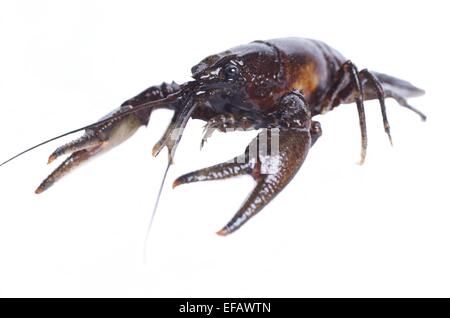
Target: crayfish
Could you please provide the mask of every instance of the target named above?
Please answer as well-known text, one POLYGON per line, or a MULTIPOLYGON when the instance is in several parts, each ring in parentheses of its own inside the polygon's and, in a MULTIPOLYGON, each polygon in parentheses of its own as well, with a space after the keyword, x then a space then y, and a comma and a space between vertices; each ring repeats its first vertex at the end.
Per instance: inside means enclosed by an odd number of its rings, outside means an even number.
POLYGON ((165 146, 169 150, 168 167, 172 164, 176 149, 189 118, 204 120, 206 124, 202 145, 216 130, 225 132, 235 129, 254 129, 261 131, 248 146, 242 155, 223 163, 182 175, 173 182, 173 187, 192 182, 223 179, 241 175, 251 175, 256 182, 256 186, 229 223, 216 233, 226 235, 235 231, 266 206, 291 180, 299 170, 307 156, 308 152, 322 134, 321 124, 313 119, 315 115, 324 114, 342 104, 356 103, 359 119, 361 142, 360 164, 365 161, 367 141, 364 101, 375 99, 379 100, 385 132, 391 141, 390 128, 386 113, 385 98, 393 98, 402 106, 415 112, 425 121, 425 115, 408 104, 407 98, 423 95, 424 91, 401 79, 365 69, 360 71, 351 61, 323 42, 300 38, 281 38, 265 41, 255 41, 207 57, 192 68, 192 80, 183 84, 171 83, 152 86, 136 96, 126 101, 118 108, 95 123, 53 138, 30 148, 6 161, 2 165, 22 154, 48 142, 78 131, 86 131, 81 137, 58 148, 49 156, 49 163, 64 155, 69 155, 36 189, 36 193, 42 193, 75 167, 92 157, 119 144, 131 136, 142 126, 147 126, 152 111, 163 108, 173 110, 173 117, 161 139, 153 148, 153 155, 157 155, 165 146))

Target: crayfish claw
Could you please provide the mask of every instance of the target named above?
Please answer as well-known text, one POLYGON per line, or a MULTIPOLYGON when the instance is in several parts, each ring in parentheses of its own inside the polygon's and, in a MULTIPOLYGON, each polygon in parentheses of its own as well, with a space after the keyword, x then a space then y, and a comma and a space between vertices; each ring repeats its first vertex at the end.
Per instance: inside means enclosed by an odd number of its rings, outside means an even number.
MULTIPOLYGON (((181 176, 174 181, 173 187, 194 182, 224 179, 241 175, 251 175, 257 184, 231 220, 217 234, 223 236, 234 232, 259 212, 274 198, 279 194, 295 175, 302 165, 310 148, 321 135, 320 123, 311 121, 310 115, 306 108, 302 95, 295 91, 284 96, 280 102, 278 111, 283 114, 282 121, 278 120, 279 116, 274 116, 273 122, 269 122, 266 127, 250 143, 243 154, 227 162, 192 172, 181 176)), ((207 128, 211 127, 209 122, 207 128)))
POLYGON ((257 181, 256 186, 235 215, 217 234, 223 236, 227 235, 235 231, 265 207, 289 182, 297 172, 305 159, 312 142, 310 131, 301 133, 284 130, 280 131, 277 137, 275 131, 269 134, 264 129, 248 146, 244 155, 237 157, 230 161, 206 168, 195 171, 181 176, 174 181, 173 186, 174 188, 180 185, 195 182, 224 179, 240 175, 250 175, 257 181), (265 142, 269 145, 272 143, 271 138, 279 138, 280 144, 279 154, 267 156, 259 154, 255 156, 251 153, 251 149, 256 149, 256 145, 265 142), (272 165, 275 161, 278 164, 272 165))
POLYGON ((96 147, 101 145, 103 141, 91 130, 84 134, 84 135, 77 139, 57 148, 49 157, 48 164, 52 163, 55 160, 59 157, 66 154, 89 148, 96 147))
MULTIPOLYGON (((56 182, 75 168, 97 154, 108 150, 121 143, 133 135, 142 124, 141 120, 133 114, 120 117, 116 117, 110 121, 103 124, 87 129, 84 135, 77 139, 57 148, 49 157, 48 162, 49 163, 66 154, 70 154, 39 186, 35 191, 36 194, 41 193, 49 188, 56 182)), ((120 109, 104 117, 106 119, 110 116, 114 116, 124 110, 120 109)))
POLYGON ((88 150, 85 149, 75 152, 71 155, 43 181, 35 191, 36 194, 39 194, 46 190, 50 187, 57 181, 72 170, 74 168, 82 163, 98 152, 100 147, 95 147, 95 148, 88 150))
POLYGON ((240 175, 250 174, 252 170, 252 163, 242 163, 226 162, 206 168, 202 169, 183 175, 176 179, 173 183, 173 188, 174 188, 180 185, 194 182, 216 180, 226 179, 232 177, 240 175))

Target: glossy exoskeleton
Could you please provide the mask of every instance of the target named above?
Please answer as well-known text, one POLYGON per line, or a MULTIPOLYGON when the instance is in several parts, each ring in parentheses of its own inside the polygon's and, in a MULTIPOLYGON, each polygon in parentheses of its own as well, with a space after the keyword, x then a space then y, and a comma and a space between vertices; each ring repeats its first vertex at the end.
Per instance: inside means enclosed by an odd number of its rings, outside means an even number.
POLYGON ((223 179, 239 175, 250 175, 256 180, 256 186, 230 222, 217 233, 223 236, 234 232, 272 200, 292 179, 303 163, 309 150, 322 133, 320 123, 313 120, 314 116, 326 113, 341 104, 356 103, 358 111, 362 145, 360 163, 364 162, 367 145, 366 127, 363 100, 379 99, 385 132, 390 136, 389 124, 386 115, 384 98, 394 98, 400 105, 418 113, 424 121, 426 117, 407 103, 408 98, 423 95, 424 91, 401 79, 364 69, 359 71, 352 62, 324 43, 316 40, 297 38, 283 38, 264 41, 257 41, 209 56, 192 68, 192 76, 194 80, 180 85, 174 83, 150 87, 138 95, 124 102, 120 107, 97 122, 77 130, 85 129, 85 135, 56 149, 49 158, 49 163, 63 155, 70 154, 36 189, 36 193, 41 193, 72 169, 91 157, 116 145, 130 137, 140 126, 147 125, 152 111, 161 108, 174 110, 173 118, 162 138, 153 148, 153 154, 157 155, 165 146, 168 150, 170 164, 188 118, 200 119, 207 122, 202 144, 214 130, 225 131, 232 129, 261 129, 260 133, 249 145, 243 155, 227 162, 186 174, 175 180, 173 186, 199 181, 223 179))

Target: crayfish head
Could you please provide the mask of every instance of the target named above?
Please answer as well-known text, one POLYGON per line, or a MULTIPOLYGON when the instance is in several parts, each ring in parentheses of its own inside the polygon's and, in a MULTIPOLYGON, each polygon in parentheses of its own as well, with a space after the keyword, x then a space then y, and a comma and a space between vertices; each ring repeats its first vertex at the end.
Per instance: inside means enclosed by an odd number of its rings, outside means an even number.
POLYGON ((212 55, 204 59, 192 68, 192 75, 197 83, 196 95, 205 98, 219 112, 257 112, 268 109, 276 104, 276 100, 285 92, 285 85, 282 76, 282 66, 277 53, 273 48, 262 42, 252 42, 252 43, 236 47, 218 54, 212 55))

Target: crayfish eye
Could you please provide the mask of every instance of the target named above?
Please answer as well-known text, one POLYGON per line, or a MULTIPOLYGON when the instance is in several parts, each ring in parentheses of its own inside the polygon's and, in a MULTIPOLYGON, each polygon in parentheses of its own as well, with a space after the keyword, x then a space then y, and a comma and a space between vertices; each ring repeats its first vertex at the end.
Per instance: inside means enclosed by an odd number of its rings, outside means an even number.
POLYGON ((225 66, 224 71, 224 73, 227 79, 232 79, 236 78, 239 72, 238 67, 232 64, 228 64, 230 65, 225 66))

